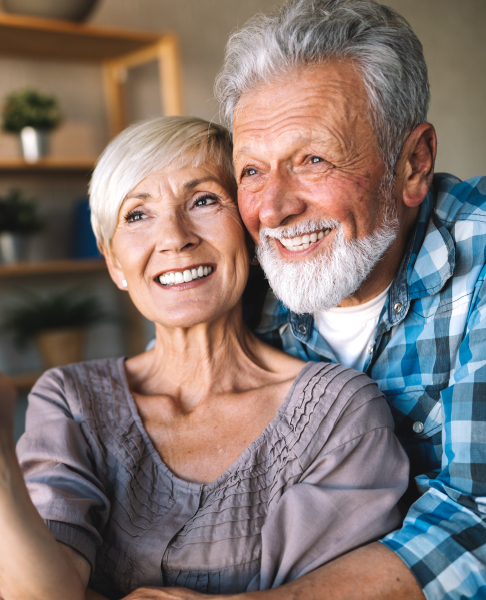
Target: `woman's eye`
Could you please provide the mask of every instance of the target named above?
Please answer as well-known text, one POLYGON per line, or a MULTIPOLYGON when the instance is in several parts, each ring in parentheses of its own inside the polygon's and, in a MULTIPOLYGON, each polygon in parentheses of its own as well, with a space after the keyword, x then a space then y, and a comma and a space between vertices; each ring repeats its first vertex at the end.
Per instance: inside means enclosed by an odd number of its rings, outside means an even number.
POLYGON ((310 162, 314 164, 317 163, 321 162, 324 160, 321 158, 316 156, 312 156, 314 157, 311 157, 310 162))
POLYGON ((197 207, 201 207, 214 205, 217 201, 217 198, 213 196, 209 195, 205 195, 198 198, 194 201, 194 206, 197 207))
POLYGON ((140 211, 133 211, 129 213, 124 217, 126 221, 127 222, 131 223, 139 221, 145 218, 145 214, 140 211))

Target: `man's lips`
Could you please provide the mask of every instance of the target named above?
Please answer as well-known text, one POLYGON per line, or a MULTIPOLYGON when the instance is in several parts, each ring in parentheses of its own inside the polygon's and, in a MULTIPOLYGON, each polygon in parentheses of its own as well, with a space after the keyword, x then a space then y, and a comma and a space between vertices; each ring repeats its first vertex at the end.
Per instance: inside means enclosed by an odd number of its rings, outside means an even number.
POLYGON ((303 250, 306 250, 311 246, 317 243, 329 234, 333 230, 330 228, 320 230, 300 236, 296 236, 292 238, 286 238, 284 237, 279 240, 282 245, 290 252, 299 252, 303 250))

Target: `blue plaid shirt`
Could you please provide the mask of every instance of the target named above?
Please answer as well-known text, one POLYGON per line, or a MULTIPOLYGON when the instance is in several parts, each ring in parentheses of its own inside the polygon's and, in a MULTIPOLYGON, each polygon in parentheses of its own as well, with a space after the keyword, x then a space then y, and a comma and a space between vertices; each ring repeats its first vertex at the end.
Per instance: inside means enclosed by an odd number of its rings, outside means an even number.
MULTIPOLYGON (((463 182, 449 175, 436 175, 430 191, 420 208, 417 225, 390 290, 376 329, 373 349, 368 356, 364 370, 377 383, 387 399, 396 423, 396 433, 408 454, 420 496, 409 510, 402 528, 388 535, 382 542, 399 555, 415 575, 428 599, 457 600, 467 598, 486 599, 486 283, 486 176, 463 182)), ((269 293, 266 300, 257 333, 268 342, 304 360, 338 362, 315 326, 312 315, 293 314, 269 293)))

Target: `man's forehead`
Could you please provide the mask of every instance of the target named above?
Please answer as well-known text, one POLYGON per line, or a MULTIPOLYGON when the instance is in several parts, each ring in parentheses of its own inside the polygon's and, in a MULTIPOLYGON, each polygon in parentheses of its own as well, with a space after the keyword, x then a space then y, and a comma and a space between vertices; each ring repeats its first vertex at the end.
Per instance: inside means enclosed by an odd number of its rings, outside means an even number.
POLYGON ((264 142, 263 137, 270 135, 277 137, 283 133, 301 143, 322 138, 322 142, 329 137, 326 129, 343 129, 361 119, 367 119, 366 94, 361 78, 353 66, 348 63, 326 64, 262 85, 257 90, 248 92, 242 96, 236 108, 233 124, 233 131, 236 154, 242 153, 249 139, 251 144, 264 142))
MULTIPOLYGON (((252 137, 250 140, 245 136, 242 138, 246 142, 238 146, 235 142, 234 160, 238 160, 239 157, 251 154, 257 147, 262 147, 269 146, 278 141, 278 138, 269 139, 264 135, 252 137)), ((315 137, 304 134, 301 130, 296 129, 291 135, 286 135, 286 142, 289 147, 301 148, 314 143, 319 144, 323 144, 329 141, 329 137, 324 137, 321 135, 316 135, 315 137)))

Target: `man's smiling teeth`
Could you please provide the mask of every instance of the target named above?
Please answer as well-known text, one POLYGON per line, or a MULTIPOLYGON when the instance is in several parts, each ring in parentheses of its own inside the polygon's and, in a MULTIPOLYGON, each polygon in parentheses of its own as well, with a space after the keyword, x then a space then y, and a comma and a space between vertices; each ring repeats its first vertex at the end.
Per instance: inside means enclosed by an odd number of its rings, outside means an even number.
POLYGON ((292 252, 296 252, 304 250, 310 247, 314 243, 320 240, 324 237, 328 235, 331 229, 325 229, 318 232, 314 232, 310 234, 305 234, 305 235, 292 238, 281 238, 280 241, 285 247, 288 250, 292 252))
POLYGON ((212 273, 214 269, 210 266, 202 266, 201 266, 183 271, 169 272, 159 276, 159 282, 163 285, 175 285, 189 282, 206 277, 212 273))

